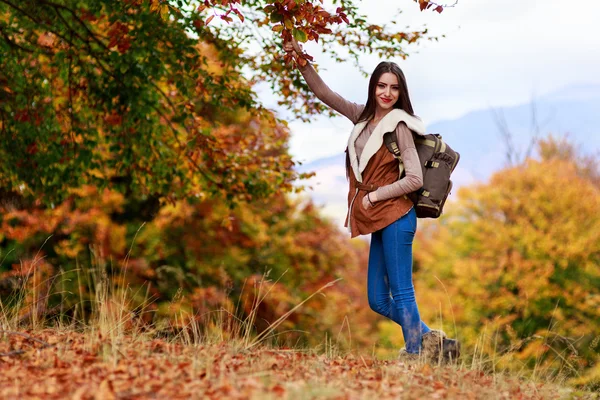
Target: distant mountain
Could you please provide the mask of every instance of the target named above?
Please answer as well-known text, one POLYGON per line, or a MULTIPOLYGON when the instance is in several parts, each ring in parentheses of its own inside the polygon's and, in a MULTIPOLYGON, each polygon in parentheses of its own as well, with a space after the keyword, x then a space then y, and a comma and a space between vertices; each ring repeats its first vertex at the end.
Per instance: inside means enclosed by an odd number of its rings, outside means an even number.
MULTIPOLYGON (((522 153, 526 151, 533 137, 537 134, 542 138, 552 134, 559 136, 567 135, 585 151, 590 153, 600 150, 600 85, 577 85, 538 98, 532 103, 498 109, 483 108, 469 113, 457 119, 439 121, 428 126, 428 132, 442 134, 445 141, 461 154, 461 160, 452 177, 456 187, 488 179, 494 171, 502 168, 506 163, 506 144, 501 133, 500 125, 510 132, 514 148, 522 153), (532 123, 534 114, 536 123, 532 123)), ((316 176, 307 183, 314 188, 309 193, 316 203, 324 205, 326 213, 339 220, 345 215, 347 185, 344 168, 345 154, 341 154, 313 161, 298 168, 299 172, 316 171, 316 176)))
POLYGON ((551 134, 559 136, 567 134, 576 143, 584 145, 587 150, 600 149, 600 84, 591 86, 575 86, 538 98, 532 103, 498 109, 485 109, 474 111, 454 120, 440 121, 430 125, 428 131, 441 133, 446 141, 461 153, 461 166, 471 172, 477 180, 486 180, 495 171, 502 167, 506 160, 506 144, 502 137, 500 126, 504 125, 510 133, 515 148, 522 153, 526 151, 533 137, 537 134, 542 138, 551 134), (537 124, 532 123, 534 114, 537 124))

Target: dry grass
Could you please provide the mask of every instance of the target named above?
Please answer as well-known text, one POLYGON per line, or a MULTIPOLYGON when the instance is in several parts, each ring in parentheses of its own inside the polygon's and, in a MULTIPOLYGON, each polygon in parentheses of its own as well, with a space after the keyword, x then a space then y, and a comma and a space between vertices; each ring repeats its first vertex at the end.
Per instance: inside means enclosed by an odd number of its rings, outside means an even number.
POLYGON ((331 357, 311 351, 287 349, 274 349, 258 346, 246 351, 229 343, 211 344, 186 344, 181 340, 163 340, 144 334, 114 338, 100 334, 80 333, 70 330, 47 329, 27 333, 30 337, 6 333, 1 336, 0 353, 22 349, 23 355, 0 357, 0 399, 40 398, 114 399, 163 398, 238 398, 259 399, 278 398, 301 399, 324 398, 349 399, 400 398, 413 399, 436 398, 463 399, 543 399, 578 398, 577 394, 563 388, 496 375, 488 375, 475 370, 451 366, 443 367, 432 367, 426 364, 403 365, 395 361, 377 360, 365 355, 352 354, 341 357, 331 357))
MULTIPOLYGON (((284 315, 262 334, 253 334, 253 323, 258 305, 269 293, 259 286, 249 315, 242 321, 235 318, 235 312, 223 311, 216 313, 211 330, 193 321, 179 325, 184 327, 166 339, 159 328, 142 324, 136 316, 144 313, 143 307, 132 311, 131 294, 126 289, 111 288, 107 275, 99 274, 92 278, 94 298, 91 304, 91 314, 77 318, 55 318, 51 329, 39 312, 24 322, 19 300, 28 297, 21 290, 11 302, 10 310, 0 298, 0 399, 60 398, 87 399, 203 398, 264 399, 276 398, 301 399, 323 398, 342 399, 381 399, 394 398, 417 399, 441 398, 450 399, 525 399, 600 398, 592 393, 579 393, 560 385, 540 382, 521 376, 482 372, 478 364, 485 364, 480 357, 472 356, 473 363, 441 367, 418 363, 406 365, 393 360, 383 360, 356 351, 344 353, 327 337, 320 349, 297 349, 268 347, 267 343, 277 325, 288 316, 284 315)), ((31 309, 38 310, 37 304, 30 305, 31 309)))

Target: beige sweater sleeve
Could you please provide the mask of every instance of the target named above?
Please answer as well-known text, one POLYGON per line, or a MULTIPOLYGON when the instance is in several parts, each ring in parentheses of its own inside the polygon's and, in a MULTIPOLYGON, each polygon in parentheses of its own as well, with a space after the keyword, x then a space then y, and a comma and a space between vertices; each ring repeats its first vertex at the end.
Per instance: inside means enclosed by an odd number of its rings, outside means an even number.
POLYGON ((404 195, 415 191, 421 188, 423 184, 423 179, 421 165, 411 132, 404 122, 400 122, 396 129, 397 140, 405 170, 405 176, 394 183, 381 187, 374 192, 375 195, 373 201, 380 201, 404 195))
POLYGON ((308 86, 318 99, 333 109, 345 116, 352 121, 353 124, 356 124, 360 115, 364 108, 364 106, 349 101, 345 99, 337 93, 331 90, 324 82, 309 62, 306 66, 299 68, 308 86))

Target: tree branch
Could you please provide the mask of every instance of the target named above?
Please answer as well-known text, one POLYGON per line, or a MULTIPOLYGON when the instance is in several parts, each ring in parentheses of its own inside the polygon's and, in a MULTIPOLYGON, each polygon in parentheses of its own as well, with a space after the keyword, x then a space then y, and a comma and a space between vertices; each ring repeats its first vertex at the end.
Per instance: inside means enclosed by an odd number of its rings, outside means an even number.
POLYGON ((25 15, 25 16, 41 26, 44 26, 47 30, 63 40, 68 43, 75 48, 74 44, 65 37, 51 28, 52 27, 46 24, 45 24, 37 19, 36 18, 17 6, 6 0, 0 0, 2 2, 25 15))
POLYGON ((67 10, 79 24, 84 27, 84 28, 88 33, 91 38, 99 45, 106 50, 109 50, 107 46, 99 39, 98 39, 96 35, 87 25, 83 20, 81 20, 73 10, 63 5, 44 0, 38 0, 39 3, 49 6, 53 7, 59 15, 58 9, 67 10))
POLYGON ((36 23, 41 24, 41 22, 33 16, 27 13, 26 11, 6 0, 0 0, 2 2, 6 4, 10 7, 20 12, 36 23))

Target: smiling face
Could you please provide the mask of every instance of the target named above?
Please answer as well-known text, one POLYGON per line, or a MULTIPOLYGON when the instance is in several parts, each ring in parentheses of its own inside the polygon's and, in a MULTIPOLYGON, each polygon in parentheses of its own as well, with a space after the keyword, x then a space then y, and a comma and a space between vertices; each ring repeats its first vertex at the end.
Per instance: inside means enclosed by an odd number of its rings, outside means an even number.
POLYGON ((375 89, 375 97, 377 108, 382 111, 386 111, 394 107, 394 106, 398 100, 400 92, 398 78, 394 73, 386 72, 381 75, 375 89))
POLYGON ((410 115, 414 115, 412 104, 410 98, 406 81, 404 74, 398 65, 392 62, 384 61, 379 63, 373 72, 369 80, 368 97, 364 109, 359 117, 359 121, 367 121, 375 117, 376 113, 378 118, 382 117, 394 108, 402 109, 410 115))

